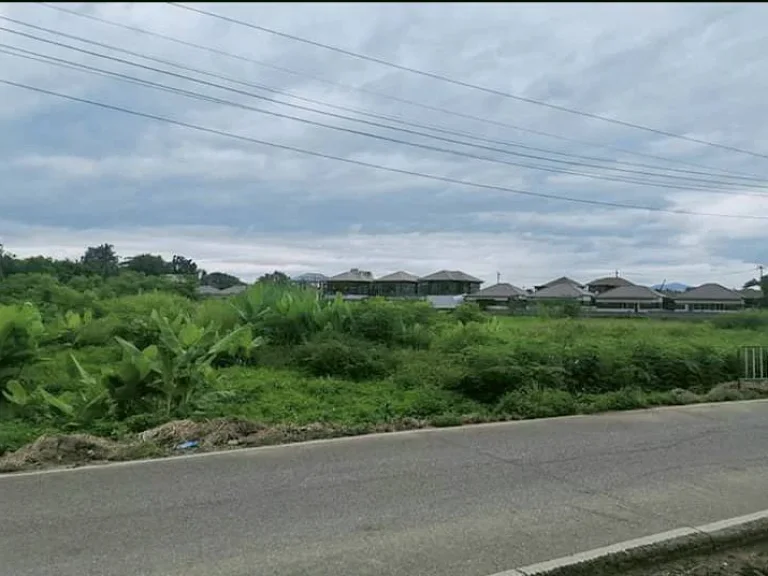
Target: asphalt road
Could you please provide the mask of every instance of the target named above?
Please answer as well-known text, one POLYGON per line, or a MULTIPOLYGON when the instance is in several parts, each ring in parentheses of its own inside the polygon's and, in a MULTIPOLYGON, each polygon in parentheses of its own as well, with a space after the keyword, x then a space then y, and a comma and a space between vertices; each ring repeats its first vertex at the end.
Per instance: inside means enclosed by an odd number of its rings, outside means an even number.
POLYGON ((692 526, 768 508, 768 402, 750 402, 405 433, 58 472, 0 477, 0 576, 480 576, 682 526, 692 526))

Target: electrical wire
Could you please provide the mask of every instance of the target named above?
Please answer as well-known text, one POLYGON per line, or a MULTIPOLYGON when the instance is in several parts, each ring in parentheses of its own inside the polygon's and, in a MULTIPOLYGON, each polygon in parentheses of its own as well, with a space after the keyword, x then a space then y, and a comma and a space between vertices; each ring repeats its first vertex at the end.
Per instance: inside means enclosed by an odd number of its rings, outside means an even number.
MULTIPOLYGON (((639 163, 629 162, 612 159, 563 152, 526 145, 521 143, 498 140, 477 136, 467 132, 446 129, 430 125, 421 124, 386 115, 383 115, 300 96, 268 86, 245 81, 165 59, 130 50, 120 47, 26 22, 5 16, 0 16, 0 19, 47 33, 151 61, 240 85, 287 96, 294 99, 360 115, 436 132, 466 137, 478 141, 575 158, 585 160, 681 173, 722 178, 722 174, 639 163)), ((299 107, 300 109, 393 130, 405 130, 346 116, 338 115, 307 107, 299 107)), ((510 151, 447 139, 449 142, 488 149, 495 151, 514 154, 510 151)), ((749 176, 729 176, 733 179, 766 183, 766 179, 749 176)), ((272 99, 268 101, 297 108, 296 105, 272 99)), ((419 136, 437 138, 433 135, 415 132, 419 136)), ((597 168, 612 169, 608 167, 596 166, 597 168)), ((544 159, 548 161, 558 162, 558 160, 544 159)))
POLYGON ((185 10, 281 37, 332 51, 352 57, 383 65, 388 67, 456 85, 515 100, 614 124, 690 142, 752 156, 757 158, 768 159, 768 155, 745 149, 686 136, 659 129, 562 106, 474 84, 439 74, 402 65, 379 58, 359 53, 280 31, 220 14, 174 2, 165 2, 170 5, 185 10))
MULTIPOLYGON (((0 43, 0 53, 31 60, 60 66, 79 71, 91 73, 106 77, 110 77, 133 84, 151 88, 195 99, 285 118, 322 127, 350 132, 350 130, 264 110, 243 104, 157 83, 151 81, 66 60, 7 45, 0 43)), ((465 154, 461 152, 397 140, 378 135, 353 131, 354 133, 388 141, 436 151, 498 163, 533 169, 627 183, 665 188, 716 194, 768 197, 768 193, 747 191, 737 192, 708 188, 695 188, 630 179, 596 175, 580 172, 554 169, 547 167, 518 163, 507 162, 491 158, 465 154)))
MULTIPOLYGON (((739 192, 704 186, 676 185, 665 183, 566 170, 545 166, 521 163, 413 142, 402 140, 381 135, 323 123, 303 118, 248 106, 243 104, 207 96, 202 97, 208 101, 237 107, 260 113, 334 130, 408 146, 457 156, 529 169, 562 174, 567 174, 596 179, 665 188, 731 195, 750 195, 763 196, 767 194, 747 191, 739 192)), ((0 26, 0 30, 35 40, 73 50, 101 58, 161 73, 192 82, 274 102, 272 99, 226 86, 99 53, 0 26)), ((694 181, 724 186, 733 186, 733 183, 712 182, 697 178, 676 176, 600 166, 523 154, 482 146, 493 151, 542 160, 601 169, 609 169, 626 173, 677 180, 694 181)), ((143 82, 148 86, 168 90, 194 98, 200 98, 200 94, 128 76, 131 80, 143 82)), ((58 60, 76 66, 114 75, 118 77, 126 77, 123 75, 37 53, 33 54, 54 60, 58 60)), ((437 139, 459 144, 466 144, 460 141, 432 136, 437 139)), ((739 186, 760 188, 753 184, 740 183, 739 186)), ((396 130, 403 130, 375 123, 379 126, 396 130)), ((12 46, 3 45, 8 48, 25 51, 12 46)), ((349 118, 340 115, 330 114, 335 117, 349 118)), ((429 138, 429 134, 417 133, 429 138)), ((303 110, 307 107, 297 106, 303 110)), ((313 112, 318 112, 312 109, 307 109, 313 112)))
MULTIPOLYGON (((504 128, 595 148, 600 148, 634 156, 657 160, 662 162, 716 171, 726 174, 745 176, 743 172, 713 167, 685 160, 670 158, 602 143, 593 142, 553 133, 529 128, 501 121, 407 99, 360 86, 355 86, 332 80, 307 72, 295 70, 198 43, 188 41, 172 36, 98 16, 69 9, 62 6, 45 2, 36 2, 37 4, 55 11, 160 39, 183 46, 189 47, 295 76, 308 78, 325 84, 395 102, 417 108, 477 122, 492 126, 504 128)), ((746 175, 763 180, 764 176, 750 174, 746 175)))
POLYGON ((333 160, 351 165, 358 166, 435 181, 480 189, 506 192, 510 194, 589 205, 688 216, 722 218, 742 220, 768 220, 768 216, 713 213, 680 210, 629 204, 617 202, 577 198, 555 194, 522 190, 496 185, 478 183, 454 178, 386 166, 354 159, 259 139, 199 125, 106 103, 49 90, 39 87, 0 78, 0 84, 11 86, 72 101, 81 103, 185 128, 196 131, 220 136, 240 141, 325 159, 333 160))

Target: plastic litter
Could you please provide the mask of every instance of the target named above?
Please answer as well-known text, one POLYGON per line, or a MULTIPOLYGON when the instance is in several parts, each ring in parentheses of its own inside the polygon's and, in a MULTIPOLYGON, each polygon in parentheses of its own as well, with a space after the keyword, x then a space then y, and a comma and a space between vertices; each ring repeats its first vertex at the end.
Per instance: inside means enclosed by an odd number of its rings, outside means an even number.
POLYGON ((176 450, 182 450, 186 449, 195 448, 199 446, 199 442, 197 441, 186 441, 176 446, 176 450))

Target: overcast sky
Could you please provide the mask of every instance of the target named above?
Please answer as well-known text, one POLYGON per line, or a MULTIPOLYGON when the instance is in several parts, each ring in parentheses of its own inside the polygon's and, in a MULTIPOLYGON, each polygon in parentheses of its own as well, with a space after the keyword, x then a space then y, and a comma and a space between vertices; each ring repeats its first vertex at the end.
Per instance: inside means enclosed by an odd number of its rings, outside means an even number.
MULTIPOLYGON (((439 269, 461 269, 492 283, 500 271, 503 280, 526 287, 564 274, 585 281, 617 271, 637 283, 718 281, 733 287, 755 276, 756 265, 767 260, 768 221, 693 216, 595 206, 442 182, 297 153, 0 85, 0 244, 19 255, 79 256, 86 246, 110 241, 123 256, 144 252, 186 255, 208 270, 223 270, 248 280, 276 268, 293 275, 313 270, 331 275, 356 266, 380 275, 401 269, 423 275, 439 269)), ((0 27, 229 87, 225 89, 107 59, 0 30, 0 51, 10 46, 167 85, 229 102, 209 102, 0 52, 0 79, 14 81, 255 139, 393 168, 499 187, 582 199, 718 214, 768 215, 768 188, 759 189, 759 176, 768 179, 768 160, 579 116, 398 70, 164 4, 58 4, 63 7, 238 55, 229 57, 35 5, 0 3, 1 16, 236 79, 242 84, 183 70, 0 19, 0 27), (408 129, 475 144, 471 146, 356 122, 352 118, 403 127, 338 107, 390 117, 455 133, 408 129), (457 152, 429 150, 269 115, 243 106, 457 152), (593 174, 615 180, 597 179, 561 171, 593 174)), ((206 4, 194 6, 320 42, 529 98, 768 155, 768 33, 768 4, 206 4)))

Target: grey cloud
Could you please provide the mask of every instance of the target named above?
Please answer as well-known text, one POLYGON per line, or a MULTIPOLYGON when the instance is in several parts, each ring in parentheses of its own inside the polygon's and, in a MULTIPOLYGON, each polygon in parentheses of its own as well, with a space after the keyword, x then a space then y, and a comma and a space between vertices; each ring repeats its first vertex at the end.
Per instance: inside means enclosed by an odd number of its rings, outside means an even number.
MULTIPOLYGON (((341 164, 52 100, 0 87, 2 216, 28 226, 70 224, 77 229, 133 226, 221 226, 279 236, 291 232, 317 239, 359 229, 370 251, 376 234, 384 234, 392 245, 369 258, 396 267, 405 233, 423 232, 450 235, 450 242, 491 237, 489 250, 508 250, 510 243, 540 242, 535 256, 550 265, 599 270, 633 262, 650 278, 673 264, 695 276, 703 271, 685 262, 718 262, 723 269, 741 264, 738 247, 768 235, 758 223, 729 221, 613 211, 431 181, 341 164), (546 242, 555 242, 558 256, 544 257, 546 242), (631 255, 644 247, 650 254, 646 262, 631 255)), ((768 13, 761 5, 597 5, 573 4, 375 5, 212 4, 203 8, 404 63, 551 102, 758 150, 768 121, 762 113, 767 76, 761 73, 768 42, 759 24, 768 13)), ((235 133, 353 159, 493 185, 575 197, 690 210, 754 213, 755 200, 592 180, 457 157, 365 138, 234 108, 204 103, 0 55, 6 77, 132 107, 235 133)), ((79 9, 329 79, 516 125, 722 168, 766 174, 765 162, 430 80, 156 4, 83 4, 79 9)), ((8 4, 0 10, 17 18, 321 100, 560 151, 655 163, 650 160, 441 114, 105 26, 36 6, 8 4)), ((420 142, 424 139, 334 119, 103 62, 28 41, 19 45, 274 111, 420 142)), ((492 255, 511 265, 540 269, 539 264, 492 255)), ((483 250, 469 247, 455 253, 471 262, 483 250)), ((477 154, 534 164, 541 163, 474 149, 477 154)), ((210 256, 251 271, 242 261, 210 256)), ((423 256, 436 265, 450 258, 423 256)), ((306 251, 313 241, 305 239, 296 250, 306 251)), ((338 242, 327 250, 347 253, 338 242)), ((7 43, 19 41, 1 33, 7 43)))

